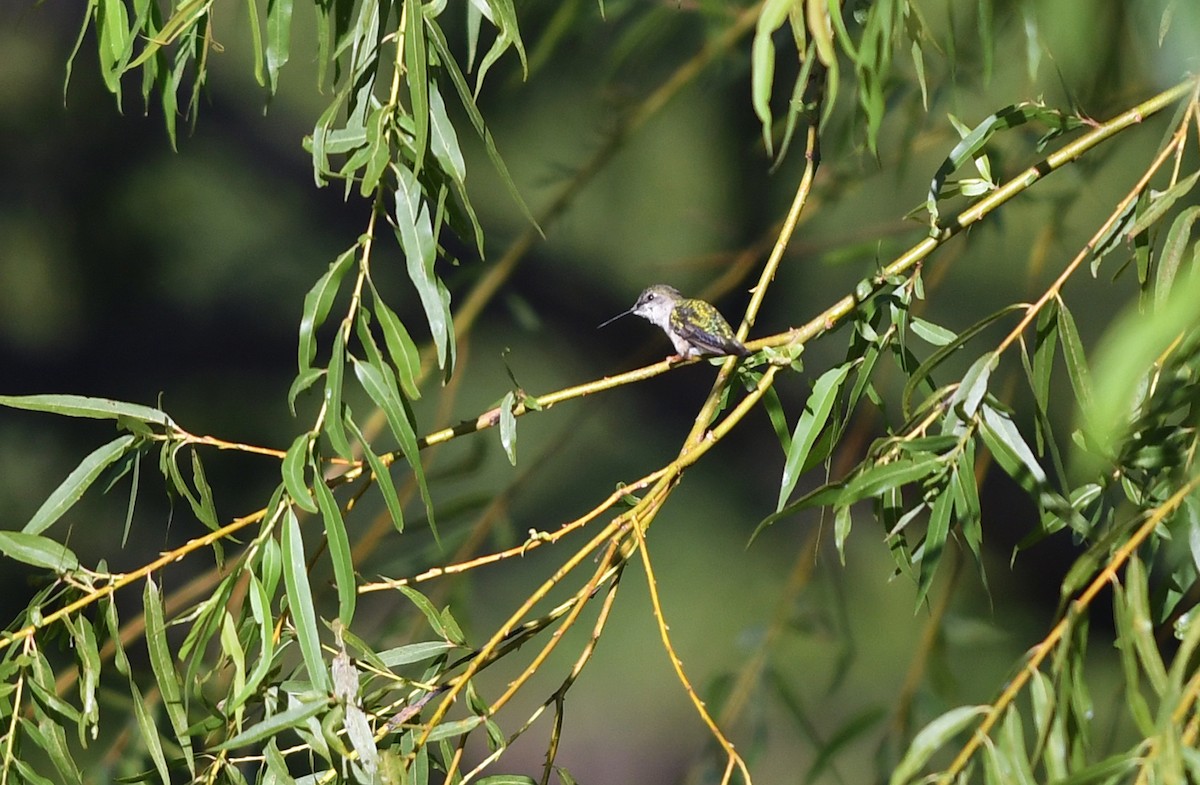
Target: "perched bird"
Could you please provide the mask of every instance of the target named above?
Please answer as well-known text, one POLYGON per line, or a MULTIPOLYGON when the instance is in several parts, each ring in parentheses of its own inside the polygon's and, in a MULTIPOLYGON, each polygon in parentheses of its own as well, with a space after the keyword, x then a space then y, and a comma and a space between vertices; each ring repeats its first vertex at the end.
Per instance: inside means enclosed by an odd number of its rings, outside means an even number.
POLYGON ((621 317, 630 314, 638 315, 663 329, 672 342, 680 359, 705 355, 732 355, 744 357, 750 354, 749 350, 737 340, 731 327, 714 306, 700 299, 684 298, 679 291, 668 285, 659 284, 645 288, 632 308, 602 323, 599 327, 603 327, 621 317))

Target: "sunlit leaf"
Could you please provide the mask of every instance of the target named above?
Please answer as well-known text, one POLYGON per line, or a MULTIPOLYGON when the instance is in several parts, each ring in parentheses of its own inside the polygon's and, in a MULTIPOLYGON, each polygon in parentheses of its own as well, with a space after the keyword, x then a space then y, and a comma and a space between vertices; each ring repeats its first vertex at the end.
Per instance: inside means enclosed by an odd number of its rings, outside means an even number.
MULTIPOLYGON (((310 681, 314 688, 322 692, 330 691, 328 671, 323 660, 312 594, 299 524, 294 512, 289 508, 284 517, 281 540, 283 555, 283 572, 289 608, 293 618, 298 642, 310 681)), ((241 746, 231 741, 225 744, 230 747, 241 746)), ((251 733, 253 729, 249 729, 238 737, 251 733)))
POLYGON ((332 563, 339 602, 339 620, 348 627, 353 619, 357 596, 357 585, 351 555, 349 540, 339 506, 332 492, 324 482, 317 482, 314 487, 317 503, 324 521, 329 552, 332 563))
POLYGON ((847 363, 825 372, 813 385, 813 390, 797 423, 793 432, 782 475, 780 492, 776 508, 777 512, 783 508, 795 487, 801 472, 805 468, 809 454, 818 437, 827 424, 834 405, 852 365, 847 363))
POLYGON ((89 454, 47 498, 22 529, 25 534, 39 534, 47 529, 67 512, 82 496, 90 486, 104 471, 110 465, 122 457, 134 445, 135 437, 131 435, 124 435, 98 448, 89 454))
POLYGON ((0 530, 0 552, 10 559, 57 572, 69 572, 78 569, 80 565, 79 559, 73 551, 55 541, 37 534, 0 530))

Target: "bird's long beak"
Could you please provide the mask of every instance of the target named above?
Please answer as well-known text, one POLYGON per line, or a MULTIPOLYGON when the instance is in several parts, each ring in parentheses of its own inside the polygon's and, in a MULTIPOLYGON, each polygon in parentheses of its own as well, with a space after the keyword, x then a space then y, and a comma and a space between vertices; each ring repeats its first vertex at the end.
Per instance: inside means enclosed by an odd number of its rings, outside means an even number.
POLYGON ((620 313, 598 325, 597 330, 604 327, 618 319, 626 315, 632 314, 634 309, 630 309, 626 311, 621 313, 620 313))

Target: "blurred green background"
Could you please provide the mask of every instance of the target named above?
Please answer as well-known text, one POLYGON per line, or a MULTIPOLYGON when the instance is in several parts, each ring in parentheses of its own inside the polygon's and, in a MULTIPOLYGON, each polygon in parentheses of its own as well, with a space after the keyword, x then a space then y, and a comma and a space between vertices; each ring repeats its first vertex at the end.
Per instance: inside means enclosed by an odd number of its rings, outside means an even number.
MULTIPOLYGON (((84 41, 63 105, 63 71, 83 13, 77 3, 6 3, 0 21, 0 393, 63 392, 158 404, 191 432, 284 449, 308 422, 316 401, 302 397, 298 419, 286 410, 302 297, 329 262, 365 229, 369 206, 335 186, 317 189, 302 141, 329 97, 317 90, 311 17, 297 4, 292 58, 271 101, 253 79, 240 2, 220 7, 201 114, 172 151, 157 105, 146 111, 132 82, 119 112, 96 72, 93 32, 84 41)), ((425 432, 476 416, 511 389, 506 364, 526 391, 539 394, 611 374, 668 353, 656 328, 630 318, 597 332, 594 325, 628 307, 644 285, 666 281, 693 295, 726 270, 740 250, 769 237, 791 199, 804 160, 800 146, 773 172, 749 100, 748 37, 635 134, 522 262, 466 343, 451 405, 440 412, 434 387, 416 409, 425 432)), ((825 130, 817 188, 752 337, 803 324, 925 232, 904 215, 921 204, 932 173, 957 139, 947 113, 971 126, 1005 105, 1041 97, 1052 106, 1103 119, 1174 83, 1198 63, 1200 12, 1175 2, 1172 36, 1157 45, 1163 3, 920 3, 933 39, 925 57, 930 109, 924 112, 908 52, 895 52, 897 76, 877 158, 867 151, 848 79, 825 130), (977 12, 994 7, 995 51, 979 46, 977 12), (952 46, 958 67, 949 71, 936 49, 952 46)), ((484 113, 523 196, 536 212, 600 145, 625 113, 728 23, 730 11, 714 4, 607 2, 605 19, 593 2, 523 3, 518 11, 534 67, 526 81, 511 54, 494 69, 479 99, 484 113)), ((784 610, 792 624, 748 717, 734 733, 743 752, 764 754, 754 770, 762 783, 801 781, 816 746, 853 718, 879 718, 884 731, 922 631, 912 585, 896 578, 878 529, 860 524, 842 567, 827 532, 800 602, 784 610), (795 699, 791 712, 769 695, 780 688, 795 699)), ((693 679, 716 695, 759 640, 815 517, 779 524, 746 549, 754 525, 774 509, 784 455, 761 412, 691 472, 654 528, 650 542, 675 643, 693 679)), ((715 370, 702 364, 520 420, 517 468, 510 466, 493 431, 460 440, 436 452, 431 470, 447 548, 459 542, 484 506, 516 482, 487 550, 522 542, 530 529, 553 529, 674 455, 715 370)), ((923 317, 958 331, 1008 302, 1032 296, 1074 255, 1152 157, 1164 126, 1156 119, 1045 181, 925 263, 930 299, 923 317)), ((612 622, 569 704, 560 760, 582 783, 670 782, 686 772, 707 741, 658 643, 641 574, 628 574, 612 622)), ((1001 478, 991 478, 984 499, 991 605, 969 563, 932 654, 916 714, 926 720, 952 704, 986 700, 1003 684, 1008 666, 1047 629, 1073 544, 1055 539, 1007 564, 1013 544, 1029 529, 1032 507, 1001 478)), ((0 410, 0 527, 18 529, 85 453, 112 437, 110 425, 0 410)), ((120 548, 128 481, 102 496, 95 487, 66 520, 71 547, 124 570, 200 532, 185 503, 171 503, 151 466, 145 466, 129 546, 120 548)), ((487 235, 484 259, 464 243, 447 281, 458 299, 527 225, 474 138, 459 131, 468 149, 468 184, 487 235)), ((557 563, 544 552, 476 574, 449 590, 472 636, 490 632, 557 563)), ((223 520, 258 509, 280 479, 274 460, 210 452, 203 457, 223 520)), ((1088 347, 1095 344, 1112 312, 1137 295, 1132 275, 1108 283, 1120 262, 1108 262, 1074 308, 1088 347)), ((386 542, 360 571, 399 576, 445 560, 414 520, 409 535, 386 542)), ((844 355, 845 331, 818 340, 805 354, 806 374, 779 386, 789 416, 799 415, 810 380, 844 355)), ((397 249, 384 243, 374 265, 393 306, 413 329, 424 322, 397 249)), ((357 632, 384 645, 397 631, 397 596, 376 594, 361 608, 357 632)), ((1035 160, 1033 128, 997 138, 992 167, 1002 179, 1035 160)), ((849 783, 872 771, 869 736, 833 765, 849 783)), ((15 614, 36 587, 12 570, 0 577, 15 614)), ((717 302, 732 322, 742 313, 756 272, 717 302)), ((543 750, 526 738, 514 750, 534 773, 543 750)), ((776 97, 782 106, 794 74, 781 58, 776 97)), ((169 590, 203 566, 189 563, 164 575, 169 590)), ((374 511, 364 510, 350 527, 366 528, 374 511)), ((560 675, 570 663, 565 653, 549 669, 560 675)), ((1066 427, 1072 411, 1051 412, 1066 427)))

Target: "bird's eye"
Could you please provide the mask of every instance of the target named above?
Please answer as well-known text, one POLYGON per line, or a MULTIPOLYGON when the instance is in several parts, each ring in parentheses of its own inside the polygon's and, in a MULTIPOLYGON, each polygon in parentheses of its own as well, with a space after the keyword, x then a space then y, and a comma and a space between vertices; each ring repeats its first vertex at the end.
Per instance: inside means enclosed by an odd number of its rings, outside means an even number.
POLYGON ((656 297, 655 293, 651 293, 647 295, 646 299, 647 301, 651 301, 655 299, 656 297))

